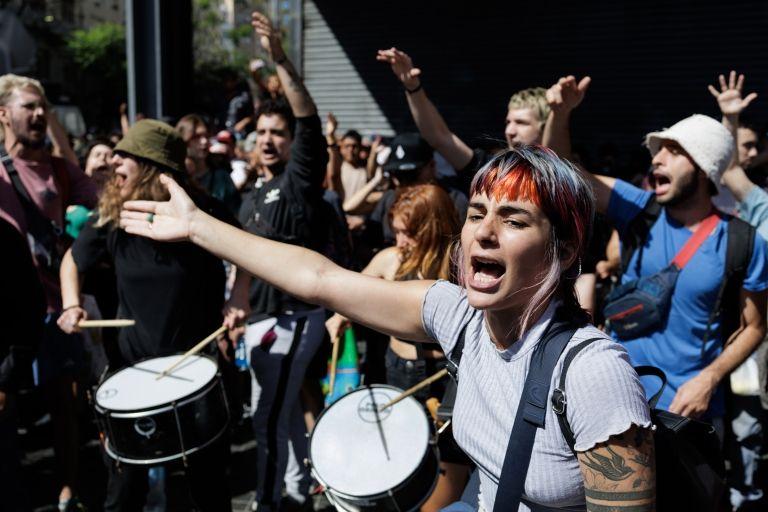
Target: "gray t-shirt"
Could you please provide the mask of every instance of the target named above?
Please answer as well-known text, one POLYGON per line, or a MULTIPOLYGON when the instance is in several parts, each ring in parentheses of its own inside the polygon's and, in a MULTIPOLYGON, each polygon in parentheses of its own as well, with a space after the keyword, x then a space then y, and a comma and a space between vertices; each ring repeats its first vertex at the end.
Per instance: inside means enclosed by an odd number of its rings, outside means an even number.
MULTIPOLYGON (((470 307, 462 287, 438 280, 427 292, 422 309, 422 321, 426 333, 440 344, 447 355, 453 350, 463 326, 467 324, 463 353, 459 370, 459 384, 453 419, 453 431, 458 444, 477 465, 480 473, 481 507, 490 512, 493 508, 500 473, 533 350, 551 321, 556 305, 551 304, 539 321, 505 351, 499 351, 492 342, 483 320, 483 312, 470 307)), ((592 343, 575 357, 568 371, 565 391, 568 403, 567 418, 574 432, 577 451, 585 451, 615 435, 625 432, 633 425, 651 427, 649 410, 641 384, 623 348, 593 326, 587 326, 577 331, 563 354, 581 341, 595 337, 604 339, 592 343)), ((584 486, 578 462, 562 435, 555 413, 549 408, 545 420, 545 428, 537 431, 520 511, 585 510, 584 486)), ((554 370, 549 399, 559 380, 564 355, 554 370)))

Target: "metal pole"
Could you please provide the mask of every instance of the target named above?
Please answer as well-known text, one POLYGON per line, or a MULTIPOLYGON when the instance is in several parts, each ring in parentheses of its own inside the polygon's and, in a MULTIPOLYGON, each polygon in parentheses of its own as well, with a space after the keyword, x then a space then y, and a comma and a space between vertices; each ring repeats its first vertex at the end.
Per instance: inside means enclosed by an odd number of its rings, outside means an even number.
POLYGON ((161 25, 160 0, 153 0, 154 20, 154 27, 155 81, 155 100, 156 110, 155 117, 159 119, 163 117, 163 106, 162 53, 162 43, 160 35, 161 25))
POLYGON ((129 124, 134 124, 136 117, 136 69, 134 39, 134 4, 133 0, 126 0, 125 8, 126 26, 126 47, 127 69, 128 105, 129 124))

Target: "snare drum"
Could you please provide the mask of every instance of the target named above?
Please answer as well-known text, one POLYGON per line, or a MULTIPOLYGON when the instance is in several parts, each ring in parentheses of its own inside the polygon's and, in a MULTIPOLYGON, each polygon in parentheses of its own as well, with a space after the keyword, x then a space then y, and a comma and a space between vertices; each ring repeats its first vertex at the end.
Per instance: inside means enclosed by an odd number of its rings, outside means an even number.
POLYGON ((430 495, 438 478, 438 456, 429 420, 420 403, 411 396, 380 412, 380 407, 401 394, 402 390, 389 386, 375 385, 357 389, 337 400, 319 416, 310 438, 308 463, 313 475, 325 488, 327 497, 338 509, 348 511, 403 511, 416 510, 430 495))
POLYGON ((95 395, 95 410, 105 450, 110 457, 123 463, 141 465, 153 465, 181 459, 186 462, 186 456, 198 451, 218 439, 227 428, 229 416, 226 398, 216 362, 208 356, 191 356, 171 373, 158 380, 160 373, 181 358, 181 354, 164 357, 146 359, 114 373, 99 386, 95 395))

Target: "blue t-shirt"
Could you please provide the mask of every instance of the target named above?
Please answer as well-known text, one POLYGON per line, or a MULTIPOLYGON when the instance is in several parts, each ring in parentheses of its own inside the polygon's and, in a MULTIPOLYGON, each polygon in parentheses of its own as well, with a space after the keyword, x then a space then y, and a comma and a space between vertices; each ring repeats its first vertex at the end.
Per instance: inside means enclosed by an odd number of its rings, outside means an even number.
MULTIPOLYGON (((668 409, 679 387, 696 375, 721 353, 723 340, 720 331, 720 318, 715 318, 710 329, 710 337, 705 348, 702 361, 702 346, 708 319, 714 306, 724 273, 727 239, 727 222, 721 220, 680 273, 673 294, 666 328, 623 343, 634 366, 649 365, 662 369, 667 375, 668 383, 658 404, 659 408, 668 409)), ((666 214, 666 209, 662 208, 659 217, 651 228, 643 248, 635 251, 622 278, 623 283, 661 271, 668 265, 688 240, 693 232, 666 214), (638 259, 642 251, 642 259, 638 266, 638 259)), ((622 237, 631 222, 640 213, 651 198, 652 194, 617 179, 610 198, 607 215, 615 224, 622 237)), ((743 284, 744 289, 754 292, 762 291, 768 288, 767 244, 761 237, 755 237, 754 249, 743 284)), ((723 416, 724 411, 723 390, 721 386, 712 399, 707 417, 723 416)), ((649 396, 658 390, 658 381, 649 379, 644 383, 649 396)), ((737 304, 726 304, 725 307, 741 307, 737 304)))

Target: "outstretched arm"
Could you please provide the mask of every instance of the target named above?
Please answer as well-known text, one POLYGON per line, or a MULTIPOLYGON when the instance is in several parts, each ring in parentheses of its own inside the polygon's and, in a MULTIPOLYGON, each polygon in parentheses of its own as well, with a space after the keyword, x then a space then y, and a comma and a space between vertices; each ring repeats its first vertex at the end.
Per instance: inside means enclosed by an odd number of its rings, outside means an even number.
POLYGON ((408 340, 423 341, 427 339, 421 321, 421 305, 431 281, 391 282, 345 270, 319 254, 301 247, 272 241, 247 233, 215 219, 198 209, 180 186, 164 174, 161 179, 171 194, 169 202, 131 201, 125 203, 121 216, 121 225, 127 232, 163 241, 189 240, 219 257, 227 260, 258 278, 295 297, 340 313, 353 320, 385 333, 408 340))
POLYGON ((270 53, 275 63, 278 76, 284 87, 285 96, 291 106, 293 113, 296 117, 307 117, 317 113, 316 107, 301 78, 283 50, 278 31, 273 26, 269 18, 258 12, 252 12, 252 24, 256 34, 260 39, 260 43, 265 50, 270 53))
POLYGON ((411 59, 407 54, 393 47, 386 50, 378 50, 377 61, 390 63, 393 72, 402 83, 405 89, 410 111, 422 137, 437 151, 457 170, 462 170, 468 165, 472 158, 473 154, 472 150, 450 130, 435 106, 427 96, 420 81, 421 70, 413 67, 411 59))

